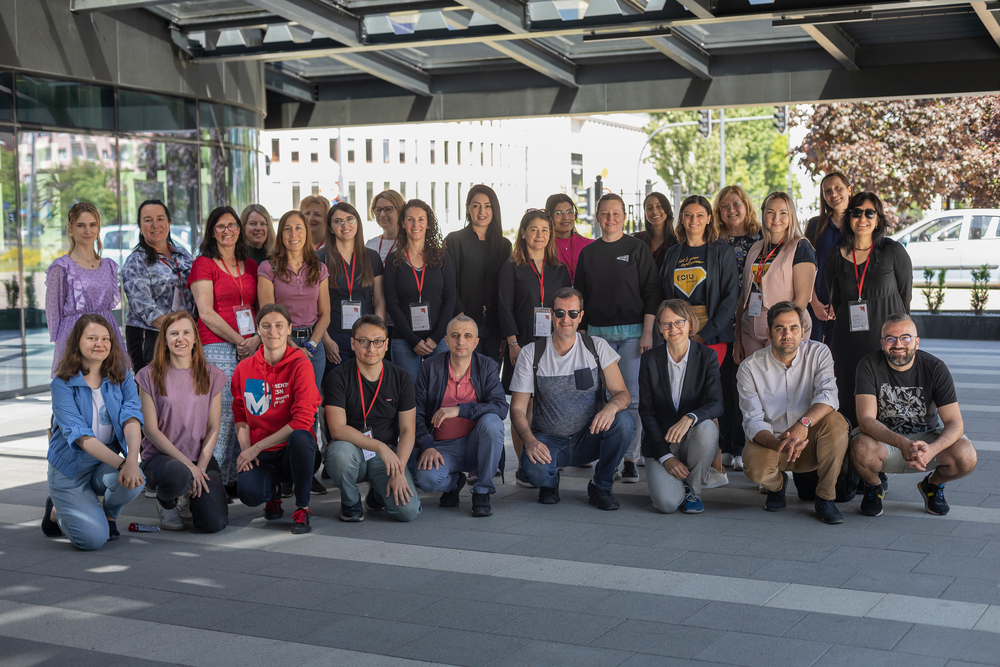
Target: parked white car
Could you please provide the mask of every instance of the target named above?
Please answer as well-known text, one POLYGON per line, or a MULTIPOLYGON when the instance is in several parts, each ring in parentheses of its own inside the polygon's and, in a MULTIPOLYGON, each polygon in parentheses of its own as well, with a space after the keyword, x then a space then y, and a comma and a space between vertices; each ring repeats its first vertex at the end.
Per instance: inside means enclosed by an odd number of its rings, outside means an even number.
POLYGON ((923 272, 925 267, 936 269, 947 268, 946 283, 950 286, 972 286, 972 271, 987 263, 992 267, 991 284, 995 284, 1000 274, 996 267, 1000 262, 1000 209, 960 209, 937 212, 921 221, 893 234, 891 238, 903 244, 909 253, 913 265, 915 286, 924 286, 923 272))
MULTIPOLYGON (((137 225, 109 225, 101 227, 100 236, 103 247, 102 258, 115 260, 120 270, 123 266, 124 260, 132 253, 138 242, 140 233, 137 225)), ((191 233, 189 227, 178 225, 171 225, 171 238, 173 242, 191 253, 190 237, 191 233)))

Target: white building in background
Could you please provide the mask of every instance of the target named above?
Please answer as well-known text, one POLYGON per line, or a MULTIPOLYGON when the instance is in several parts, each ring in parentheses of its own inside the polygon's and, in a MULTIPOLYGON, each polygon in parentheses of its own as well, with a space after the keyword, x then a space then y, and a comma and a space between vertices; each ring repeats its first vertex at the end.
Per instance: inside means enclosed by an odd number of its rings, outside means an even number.
MULTIPOLYGON (((316 194, 353 203, 368 221, 372 195, 386 189, 396 189, 405 197, 427 200, 439 218, 444 234, 464 226, 466 192, 472 185, 484 183, 494 188, 500 200, 504 229, 514 229, 526 209, 543 207, 547 195, 564 192, 578 199, 581 212, 588 210, 586 188, 593 188, 596 177, 603 173, 606 189, 623 194, 627 205, 636 206, 636 193, 644 191, 646 179, 651 179, 655 190, 663 188, 651 164, 640 164, 640 151, 647 157, 645 126, 649 118, 644 114, 609 115, 318 129, 263 131, 261 145, 266 164, 260 166, 260 199, 276 219, 307 195, 316 194)), ((377 228, 371 225, 364 230, 367 237, 375 236, 377 228)))

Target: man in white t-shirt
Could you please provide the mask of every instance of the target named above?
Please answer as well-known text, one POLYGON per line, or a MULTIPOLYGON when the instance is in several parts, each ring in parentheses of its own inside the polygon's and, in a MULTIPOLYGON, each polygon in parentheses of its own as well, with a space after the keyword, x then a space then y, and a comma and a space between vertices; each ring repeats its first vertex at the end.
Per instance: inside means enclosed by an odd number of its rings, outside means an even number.
POLYGON ((577 331, 583 315, 583 297, 573 288, 562 288, 555 294, 552 317, 554 328, 551 337, 525 346, 519 355, 510 385, 512 425, 524 442, 520 465, 525 479, 539 490, 539 502, 545 504, 559 503, 559 468, 581 465, 597 460, 594 477, 588 486, 589 500, 601 510, 614 510, 620 507, 612 492, 614 473, 630 444, 636 426, 628 411, 630 396, 618 365, 619 355, 600 337, 591 338, 577 331), (532 423, 528 422, 526 412, 532 393, 534 398, 532 423), (536 359, 535 348, 543 345, 544 349, 536 359))

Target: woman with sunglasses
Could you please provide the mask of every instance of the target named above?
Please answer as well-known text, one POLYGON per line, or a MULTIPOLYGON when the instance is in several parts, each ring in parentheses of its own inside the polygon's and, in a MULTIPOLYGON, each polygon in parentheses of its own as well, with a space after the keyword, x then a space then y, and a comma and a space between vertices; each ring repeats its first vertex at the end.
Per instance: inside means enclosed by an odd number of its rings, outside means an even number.
POLYGON ((551 221, 554 235, 554 241, 558 258, 567 268, 571 282, 575 281, 575 274, 579 255, 583 248, 594 242, 592 239, 584 237, 577 233, 575 226, 577 210, 572 198, 565 194, 552 194, 546 199, 545 208, 551 221))
POLYGON ((853 193, 852 186, 846 176, 839 172, 831 172, 820 181, 820 215, 809 220, 806 227, 805 235, 816 250, 818 260, 816 281, 809 311, 812 322, 812 339, 829 345, 832 340, 835 313, 830 305, 829 292, 825 275, 826 260, 832 250, 841 244, 843 224, 848 221, 848 204, 853 193))
POLYGON ((873 192, 861 192, 851 197, 848 207, 848 224, 843 225, 843 242, 829 254, 826 263, 826 280, 830 290, 830 304, 836 314, 831 348, 838 387, 841 413, 856 427, 855 385, 857 364, 867 355, 880 349, 881 327, 889 315, 909 313, 912 288, 912 264, 905 248, 897 242, 887 237, 888 230, 882 202, 873 192))
POLYGON ((649 247, 659 273, 667 249, 678 243, 673 230, 673 210, 666 196, 659 192, 651 192, 645 199, 643 203, 643 209, 645 217, 644 230, 634 233, 635 237, 645 242, 649 247))

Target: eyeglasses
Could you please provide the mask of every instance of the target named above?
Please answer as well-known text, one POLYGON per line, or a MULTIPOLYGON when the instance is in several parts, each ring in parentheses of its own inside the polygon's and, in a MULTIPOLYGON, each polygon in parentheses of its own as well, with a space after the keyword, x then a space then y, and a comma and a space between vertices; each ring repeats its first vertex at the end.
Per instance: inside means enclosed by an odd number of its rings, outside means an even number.
POLYGON ((909 335, 903 335, 901 336, 884 336, 881 340, 890 347, 895 345, 898 342, 905 346, 909 346, 915 338, 915 336, 909 335))
POLYGON ((396 209, 394 206, 385 206, 387 207, 374 208, 373 211, 377 216, 385 214, 387 215, 396 209))
POLYGON ((239 225, 236 223, 230 223, 226 225, 221 224, 217 224, 214 228, 216 233, 222 233, 228 231, 235 231, 239 229, 239 225))
POLYGON ((387 340, 386 338, 379 338, 374 340, 364 339, 354 339, 362 348, 366 349, 373 344, 376 349, 382 348, 385 344, 387 340))
POLYGON ((661 331, 669 331, 673 329, 677 329, 678 331, 682 331, 687 322, 686 318, 670 322, 658 322, 658 326, 661 331))
POLYGON ((556 209, 551 213, 555 216, 575 216, 575 212, 572 208, 570 209, 556 209))
POLYGON ((869 220, 877 218, 877 212, 873 209, 867 209, 855 208, 850 211, 851 218, 861 218, 863 214, 863 216, 869 220))
POLYGON ((580 310, 574 310, 554 309, 553 313, 557 319, 562 319, 568 314, 569 318, 575 320, 580 316, 581 312, 580 310))
POLYGON ((357 223, 357 218, 350 216, 345 218, 339 219, 335 219, 331 220, 331 224, 335 226, 348 226, 353 225, 357 223))

